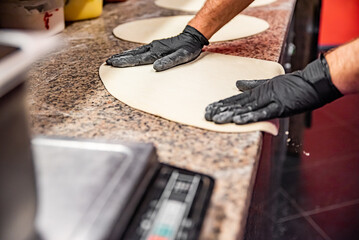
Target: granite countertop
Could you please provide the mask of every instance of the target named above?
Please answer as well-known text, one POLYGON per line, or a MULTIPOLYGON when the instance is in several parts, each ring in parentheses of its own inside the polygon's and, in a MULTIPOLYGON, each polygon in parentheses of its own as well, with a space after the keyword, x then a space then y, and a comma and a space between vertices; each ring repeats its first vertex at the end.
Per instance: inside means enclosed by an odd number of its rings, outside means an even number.
MULTIPOLYGON (((112 97, 105 89, 98 75, 98 67, 111 55, 140 45, 123 41, 112 36, 112 29, 119 24, 137 19, 184 14, 189 13, 164 9, 156 6, 152 0, 129 0, 122 3, 106 4, 101 18, 77 22, 68 25, 62 34, 63 46, 41 61, 36 63, 30 71, 28 84, 29 92, 27 99, 32 134, 50 135, 95 139, 112 139, 133 142, 152 142, 157 148, 160 161, 213 176, 217 181, 200 239, 234 239, 242 236, 244 228, 262 144, 262 132, 232 134, 212 132, 176 123, 133 109, 112 97)), ((266 31, 257 35, 238 40, 213 44, 204 49, 208 51, 275 61, 279 60, 286 32, 296 0, 279 0, 271 5, 247 9, 242 13, 261 18, 269 22, 270 28, 266 31)))

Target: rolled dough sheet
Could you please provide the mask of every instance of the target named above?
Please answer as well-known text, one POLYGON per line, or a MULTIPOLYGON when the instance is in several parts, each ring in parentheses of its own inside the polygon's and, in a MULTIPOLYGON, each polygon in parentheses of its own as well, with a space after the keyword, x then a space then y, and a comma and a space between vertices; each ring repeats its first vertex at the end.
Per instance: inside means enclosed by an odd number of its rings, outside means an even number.
MULTIPOLYGON (((155 4, 158 6, 169 9, 187 11, 191 11, 196 12, 200 10, 204 4, 206 0, 155 0, 155 4)), ((250 3, 249 7, 254 7, 266 5, 274 2, 277 0, 256 0, 251 4, 250 3)))
POLYGON ((236 87, 235 84, 238 79, 261 79, 270 78, 284 73, 282 66, 274 62, 214 53, 203 53, 198 59, 189 63, 161 72, 154 72, 152 65, 148 65, 126 68, 117 68, 104 64, 102 64, 99 70, 100 77, 109 93, 122 102, 136 109, 174 121, 179 123, 213 131, 232 133, 255 131, 264 131, 277 136, 278 131, 278 127, 276 123, 272 121, 267 121, 243 125, 238 125, 231 123, 220 125, 205 120, 204 116, 206 106, 211 103, 240 93, 236 87))
MULTIPOLYGON (((175 16, 154 18, 139 20, 122 24, 116 27, 113 31, 114 35, 119 38, 125 40, 138 43, 145 43, 147 44, 156 39, 162 39, 177 35, 182 32, 187 24, 195 15, 182 15, 180 16, 175 16)), ((244 15, 238 15, 218 31, 209 41, 213 42, 231 40, 245 37, 260 33, 268 29, 269 25, 267 22, 261 19, 244 15)))

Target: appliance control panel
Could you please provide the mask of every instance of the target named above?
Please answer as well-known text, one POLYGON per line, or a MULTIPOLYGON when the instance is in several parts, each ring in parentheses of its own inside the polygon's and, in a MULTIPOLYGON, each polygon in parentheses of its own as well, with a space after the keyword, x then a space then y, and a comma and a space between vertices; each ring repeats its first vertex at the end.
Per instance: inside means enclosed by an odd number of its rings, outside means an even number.
POLYGON ((175 168, 167 165, 161 164, 161 168, 150 185, 147 192, 143 198, 141 203, 128 227, 123 239, 156 240, 182 240, 197 239, 199 235, 206 209, 208 205, 214 182, 210 177, 182 169, 175 168))

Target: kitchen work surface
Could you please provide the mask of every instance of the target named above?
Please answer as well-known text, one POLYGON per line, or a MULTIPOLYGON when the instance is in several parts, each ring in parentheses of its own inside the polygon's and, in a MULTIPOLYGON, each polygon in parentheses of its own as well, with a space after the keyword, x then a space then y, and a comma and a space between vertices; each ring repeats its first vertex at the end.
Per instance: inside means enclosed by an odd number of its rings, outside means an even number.
POLYGON ((189 63, 181 65, 165 71, 157 72, 153 69, 152 65, 147 65, 129 68, 118 68, 104 64, 99 68, 100 76, 107 90, 115 97, 121 101, 132 107, 164 118, 170 120, 188 125, 219 132, 239 132, 264 131, 276 135, 278 134, 278 123, 275 124, 276 121, 266 121, 242 125, 238 125, 233 123, 223 124, 215 124, 214 122, 206 121, 204 117, 205 109, 208 104, 240 93, 235 85, 237 79, 268 79, 284 73, 284 70, 280 64, 274 62, 206 52, 202 54, 199 58, 189 63))
MULTIPOLYGON (((156 5, 157 5, 161 7, 175 10, 190 11, 198 11, 204 5, 205 1, 206 0, 180 0, 182 1, 174 0, 155 0, 156 5)), ((253 0, 255 1, 248 6, 251 7, 256 7, 266 5, 274 2, 277 0, 253 0)))
MULTIPOLYGON (((189 21, 195 16, 193 15, 183 15, 179 16, 174 16, 154 18, 133 21, 117 26, 113 31, 115 36, 121 39, 133 42, 142 43, 149 43, 156 39, 166 38, 180 34, 186 26, 189 21)), ((261 19, 240 14, 234 18, 209 39, 210 42, 214 42, 230 40, 246 37, 257 34, 266 30, 269 26, 267 22, 261 19)))
MULTIPOLYGON (((183 12, 164 9, 156 6, 152 0, 132 0, 124 2, 105 5, 103 14, 100 18, 69 24, 62 34, 64 45, 42 61, 35 64, 29 75, 28 89, 29 93, 27 100, 32 133, 36 134, 84 138, 89 139, 109 139, 133 142, 152 142, 157 148, 160 161, 191 170, 207 174, 215 178, 216 182, 209 209, 202 230, 201 239, 235 239, 242 236, 261 149, 262 141, 262 133, 258 131, 247 133, 221 133, 203 130, 169 121, 134 109, 120 102, 107 92, 98 74, 99 67, 111 55, 139 46, 139 44, 119 40, 112 34, 112 30, 121 23, 148 18, 183 14, 183 12)), ((244 10, 243 14, 260 18, 268 22, 270 26, 267 30, 257 35, 233 41, 210 44, 204 51, 215 52, 278 62, 283 47, 288 26, 296 0, 279 0, 271 5, 244 10)))

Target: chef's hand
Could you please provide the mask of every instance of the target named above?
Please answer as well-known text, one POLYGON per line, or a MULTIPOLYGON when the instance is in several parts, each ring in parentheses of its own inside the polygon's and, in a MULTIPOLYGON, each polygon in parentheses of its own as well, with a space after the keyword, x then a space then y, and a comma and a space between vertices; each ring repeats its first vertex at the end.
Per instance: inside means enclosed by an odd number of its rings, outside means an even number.
POLYGON ((157 71, 162 71, 193 60, 199 56, 204 45, 209 45, 208 41, 201 33, 191 26, 187 25, 182 33, 174 37, 159 40, 155 40, 148 44, 135 49, 111 56, 106 62, 106 63, 115 67, 129 67, 154 63, 153 68, 157 71))
POLYGON ((334 85, 331 80, 329 68, 325 58, 321 56, 322 57, 307 65, 304 70, 278 76, 263 82, 257 82, 257 86, 252 89, 245 92, 211 104, 207 106, 205 116, 206 120, 221 124, 226 123, 233 122, 237 124, 243 124, 280 117, 285 117, 306 111, 318 108, 342 96, 338 89, 334 85))

